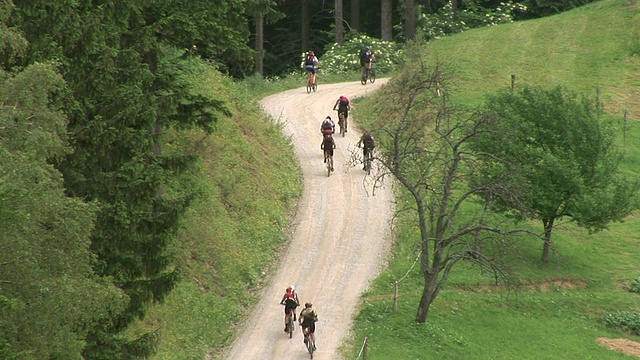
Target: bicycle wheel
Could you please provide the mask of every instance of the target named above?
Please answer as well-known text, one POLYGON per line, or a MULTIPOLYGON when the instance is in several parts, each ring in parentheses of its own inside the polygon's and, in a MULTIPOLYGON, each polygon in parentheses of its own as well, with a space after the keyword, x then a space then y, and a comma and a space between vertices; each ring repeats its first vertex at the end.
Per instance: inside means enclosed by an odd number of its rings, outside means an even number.
POLYGON ((344 113, 340 112, 339 113, 339 121, 340 133, 344 138, 346 131, 346 126, 344 117, 344 113))
POLYGON ((375 74, 375 70, 373 69, 370 70, 369 79, 370 83, 374 83, 376 79, 375 74))
POLYGON ((312 86, 312 90, 315 92, 317 89, 317 85, 315 82, 312 86))
POLYGON ((312 89, 312 86, 309 84, 308 83, 306 87, 307 93, 310 93, 312 89))
POLYGON ((365 70, 367 69, 363 70, 361 77, 361 84, 364 85, 366 84, 367 80, 367 70, 365 70))
POLYGON ((293 318, 293 314, 290 314, 289 322, 289 326, 288 333, 290 338, 292 338, 293 334, 293 333, 295 326, 293 318))
POLYGON ((305 335, 306 342, 306 346, 308 351, 310 355, 310 358, 313 359, 313 353, 315 350, 315 346, 311 340, 311 338, 309 334, 305 335))

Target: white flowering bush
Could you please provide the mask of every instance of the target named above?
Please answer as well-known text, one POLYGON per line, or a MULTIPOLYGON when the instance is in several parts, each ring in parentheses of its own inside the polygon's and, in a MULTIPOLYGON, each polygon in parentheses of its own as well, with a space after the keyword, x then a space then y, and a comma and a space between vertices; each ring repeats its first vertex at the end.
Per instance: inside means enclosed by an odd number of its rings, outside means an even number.
POLYGON ((488 9, 477 6, 473 6, 458 11, 456 19, 452 10, 451 2, 447 3, 444 7, 434 14, 420 14, 418 20, 419 27, 427 40, 434 39, 444 36, 465 31, 469 29, 512 22, 514 18, 515 13, 521 13, 526 11, 527 7, 523 4, 511 1, 503 2, 496 9, 488 9))
POLYGON ((359 54, 362 48, 366 46, 370 47, 375 56, 375 60, 374 65, 377 73, 382 74, 391 72, 401 63, 402 57, 402 47, 396 43, 385 41, 364 35, 360 34, 347 40, 341 45, 335 43, 327 46, 324 53, 320 59, 322 72, 326 74, 342 74, 361 69, 359 54))

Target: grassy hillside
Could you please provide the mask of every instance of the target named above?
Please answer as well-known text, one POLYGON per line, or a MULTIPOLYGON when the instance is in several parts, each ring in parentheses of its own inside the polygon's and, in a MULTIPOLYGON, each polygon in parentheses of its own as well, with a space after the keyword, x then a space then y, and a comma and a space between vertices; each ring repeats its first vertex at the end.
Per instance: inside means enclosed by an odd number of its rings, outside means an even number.
POLYGON ((182 246, 177 250, 183 280, 162 305, 153 308, 144 322, 131 331, 133 335, 142 331, 156 331, 161 338, 156 359, 204 359, 207 354, 214 354, 218 348, 228 344, 235 319, 256 300, 253 293, 261 284, 276 258, 277 250, 286 239, 285 231, 294 201, 302 193, 298 163, 289 142, 282 137, 280 129, 263 115, 255 98, 244 87, 223 76, 210 67, 202 66, 193 81, 200 84, 214 98, 225 101, 233 117, 220 120, 211 136, 198 132, 183 134, 182 142, 170 145, 185 148, 202 157, 203 183, 204 191, 200 200, 190 211, 179 235, 182 246))
MULTIPOLYGON (((404 213, 398 220, 396 249, 388 270, 375 281, 370 292, 363 296, 361 310, 356 319, 355 338, 344 351, 347 358, 356 359, 365 335, 369 337, 369 359, 618 359, 627 358, 598 344, 597 337, 640 339, 604 326, 602 321, 607 314, 619 311, 637 311, 640 295, 626 291, 625 286, 640 276, 640 216, 632 216, 622 223, 612 224, 609 231, 589 235, 585 230, 571 226, 563 226, 554 232, 556 251, 548 265, 540 264, 542 243, 533 239, 521 244, 521 254, 516 270, 524 285, 518 292, 508 291, 492 286, 491 279, 464 265, 455 269, 447 285, 432 307, 427 324, 418 325, 414 321, 423 284, 418 265, 414 267, 416 236, 413 218, 404 213), (400 298, 398 314, 392 314, 393 283, 400 279, 400 298)), ((626 158, 624 169, 631 174, 639 174, 640 144, 640 16, 640 1, 605 0, 554 17, 475 30, 431 42, 423 50, 423 58, 428 62, 444 58, 453 74, 454 88, 450 95, 454 101, 478 105, 485 94, 510 86, 511 75, 516 74, 516 86, 523 83, 554 85, 561 84, 579 91, 595 94, 597 87, 606 110, 620 117, 620 145, 624 144, 626 158), (628 122, 621 119, 626 109, 628 122)), ((375 115, 366 112, 368 102, 384 102, 383 98, 373 96, 357 107, 353 117, 359 120, 375 119, 375 115)), ((538 233, 542 231, 541 223, 533 222, 526 225, 538 233)))

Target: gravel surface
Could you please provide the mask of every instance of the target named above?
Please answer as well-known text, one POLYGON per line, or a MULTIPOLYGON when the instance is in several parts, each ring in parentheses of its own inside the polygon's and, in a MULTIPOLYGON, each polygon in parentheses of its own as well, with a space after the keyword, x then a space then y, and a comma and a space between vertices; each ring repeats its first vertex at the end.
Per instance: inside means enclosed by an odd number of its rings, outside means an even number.
POLYGON ((276 121, 284 124, 284 133, 291 138, 301 165, 304 178, 304 191, 293 220, 291 240, 275 272, 261 294, 261 298, 242 327, 233 345, 223 356, 227 359, 253 360, 272 359, 302 359, 308 357, 303 341, 301 329, 297 327, 292 340, 284 332, 284 311, 279 302, 287 286, 295 283, 301 303, 312 302, 319 316, 316 331, 317 349, 313 359, 341 359, 338 348, 349 336, 353 316, 361 294, 385 264, 390 247, 390 235, 392 208, 391 186, 380 189, 372 196, 364 184, 365 174, 361 166, 349 167, 346 163, 361 134, 350 115, 350 127, 346 137, 335 135, 337 147, 334 154, 335 170, 328 178, 320 146, 322 138, 319 130, 321 121, 329 114, 337 123, 337 113, 331 109, 339 96, 344 95, 352 99, 366 95, 378 89, 385 81, 380 79, 373 84, 362 85, 358 82, 325 85, 320 83, 317 91, 307 95, 305 88, 294 89, 265 98, 262 102, 263 107, 276 121))

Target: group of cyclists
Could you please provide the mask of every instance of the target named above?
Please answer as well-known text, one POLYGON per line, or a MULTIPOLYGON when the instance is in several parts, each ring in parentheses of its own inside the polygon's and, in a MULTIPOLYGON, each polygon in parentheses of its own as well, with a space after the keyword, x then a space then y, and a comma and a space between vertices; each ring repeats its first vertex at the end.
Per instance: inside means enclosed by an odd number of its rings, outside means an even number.
MULTIPOLYGON (((307 301, 299 315, 298 320, 299 325, 303 328, 304 341, 306 345, 307 339, 306 335, 309 334, 311 340, 315 351, 315 347, 315 324, 318 320, 317 314, 313 308, 313 304, 307 301)), ((280 303, 286 307, 284 309, 285 315, 284 319, 285 323, 285 327, 284 331, 288 333, 291 316, 296 322, 296 308, 300 306, 300 302, 294 285, 290 285, 285 291, 280 303)))
MULTIPOLYGON (((333 135, 335 132, 335 123, 328 115, 323 121, 321 125, 320 130, 323 136, 323 140, 321 144, 321 148, 324 154, 324 162, 329 164, 331 171, 334 171, 333 162, 333 154, 336 147, 335 141, 333 135)), ((340 96, 333 106, 333 110, 338 110, 339 125, 345 133, 347 132, 348 122, 348 113, 350 109, 350 104, 348 98, 345 96, 340 96)), ((360 138, 356 146, 363 149, 363 159, 366 160, 370 155, 375 147, 375 140, 371 132, 365 131, 360 138)), ((363 160, 364 164, 363 170, 366 170, 367 163, 363 160)))
MULTIPOLYGON (((316 55, 314 51, 310 50, 307 54, 305 58, 304 65, 305 71, 307 72, 308 84, 312 86, 316 86, 316 81, 317 71, 319 67, 319 60, 316 55)), ((365 46, 365 47, 361 49, 359 54, 360 64, 363 70, 367 69, 371 69, 375 60, 375 55, 372 50, 369 46, 365 46)))
MULTIPOLYGON (((322 122, 320 129, 323 136, 323 140, 321 144, 321 148, 324 154, 324 163, 328 162, 332 172, 334 170, 333 163, 333 155, 336 145, 333 136, 335 132, 335 123, 328 115, 322 122)), ((306 302, 298 317, 297 321, 303 330, 305 344, 307 344, 307 335, 309 335, 313 348, 316 349, 315 328, 315 324, 318 320, 318 316, 311 302, 306 302)), ((280 302, 284 307, 284 320, 285 326, 284 331, 289 332, 289 326, 292 316, 294 324, 296 320, 296 310, 300 305, 300 301, 294 285, 290 285, 286 290, 280 302)), ((332 109, 338 111, 339 125, 346 134, 348 121, 348 113, 351 108, 347 96, 341 96, 337 99, 332 109)), ((365 131, 356 146, 358 147, 362 146, 364 159, 367 159, 368 154, 372 152, 375 145, 375 141, 372 135, 367 131, 365 131)), ((309 74, 310 83, 315 84, 315 77, 318 66, 318 60, 313 51, 309 51, 305 64, 305 68, 309 74)), ((373 56, 369 47, 365 47, 361 53, 361 64, 363 67, 370 66, 373 60, 373 56)))

